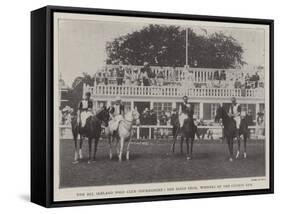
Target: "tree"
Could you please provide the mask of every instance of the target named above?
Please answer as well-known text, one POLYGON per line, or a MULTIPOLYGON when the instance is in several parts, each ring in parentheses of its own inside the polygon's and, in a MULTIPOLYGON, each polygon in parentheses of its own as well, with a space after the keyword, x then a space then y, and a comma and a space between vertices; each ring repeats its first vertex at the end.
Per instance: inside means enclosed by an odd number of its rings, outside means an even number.
POLYGON ((94 77, 92 77, 88 74, 87 73, 83 73, 83 75, 75 78, 72 84, 72 88, 69 91, 69 100, 68 105, 74 109, 76 113, 78 105, 78 104, 81 100, 83 95, 83 85, 84 83, 88 85, 93 85, 94 79, 94 77))
MULTIPOLYGON (((125 64, 141 65, 146 61, 155 66, 177 66, 181 67, 185 65, 186 49, 186 31, 178 26, 150 25, 138 31, 133 32, 117 38, 112 41, 107 43, 106 49, 107 53, 107 64, 118 64, 120 61, 125 64)), ((246 63, 242 60, 243 49, 237 41, 233 37, 224 35, 223 33, 215 33, 209 36, 198 35, 191 29, 189 29, 188 34, 189 38, 188 45, 188 60, 191 67, 196 60, 197 67, 220 68, 233 68, 246 63)))

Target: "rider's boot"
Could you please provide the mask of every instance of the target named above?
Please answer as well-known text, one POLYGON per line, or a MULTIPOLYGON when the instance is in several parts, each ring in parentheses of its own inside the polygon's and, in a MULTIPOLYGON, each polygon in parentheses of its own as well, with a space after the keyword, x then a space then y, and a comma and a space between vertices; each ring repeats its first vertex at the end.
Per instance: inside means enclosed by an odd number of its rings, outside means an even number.
POLYGON ((247 156, 247 153, 245 151, 244 153, 244 157, 246 160, 247 156))

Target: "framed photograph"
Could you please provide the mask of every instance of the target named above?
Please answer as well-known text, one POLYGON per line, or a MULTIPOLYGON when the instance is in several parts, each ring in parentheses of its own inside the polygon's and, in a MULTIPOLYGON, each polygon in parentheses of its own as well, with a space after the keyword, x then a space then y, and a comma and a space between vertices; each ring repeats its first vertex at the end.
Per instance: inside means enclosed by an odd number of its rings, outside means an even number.
POLYGON ((273 20, 177 14, 48 6, 31 12, 31 130, 31 202, 48 207, 164 200, 273 193, 273 25, 273 20))

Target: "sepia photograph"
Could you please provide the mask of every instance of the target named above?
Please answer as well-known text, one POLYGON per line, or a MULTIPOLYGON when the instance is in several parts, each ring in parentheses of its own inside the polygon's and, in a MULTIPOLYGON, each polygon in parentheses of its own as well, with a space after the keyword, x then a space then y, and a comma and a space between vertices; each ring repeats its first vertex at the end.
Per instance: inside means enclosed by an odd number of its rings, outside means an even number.
POLYGON ((269 102, 269 26, 265 25, 217 22, 99 15, 62 13, 54 13, 54 179, 54 200, 58 201, 182 194, 209 192, 269 189, 269 117, 270 113, 269 102))

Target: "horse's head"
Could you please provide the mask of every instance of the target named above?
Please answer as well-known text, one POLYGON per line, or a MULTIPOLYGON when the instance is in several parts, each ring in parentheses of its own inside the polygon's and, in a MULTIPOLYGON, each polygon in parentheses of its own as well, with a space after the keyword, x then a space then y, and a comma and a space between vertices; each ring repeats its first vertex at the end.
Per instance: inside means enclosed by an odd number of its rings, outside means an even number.
POLYGON ((102 109, 98 112, 96 116, 103 122, 104 122, 104 124, 107 128, 108 124, 110 118, 109 109, 105 108, 107 107, 102 107, 102 109))
POLYGON ((140 120, 139 119, 140 115, 138 111, 135 109, 130 111, 125 115, 125 118, 128 122, 129 121, 135 122, 136 125, 139 125, 140 124, 140 120))

